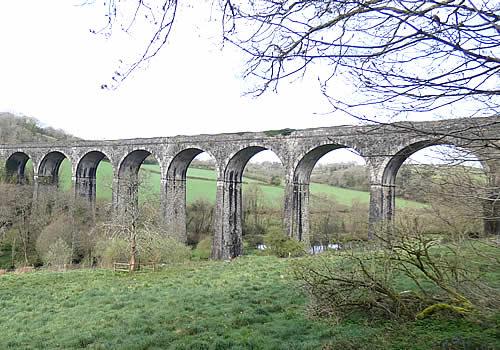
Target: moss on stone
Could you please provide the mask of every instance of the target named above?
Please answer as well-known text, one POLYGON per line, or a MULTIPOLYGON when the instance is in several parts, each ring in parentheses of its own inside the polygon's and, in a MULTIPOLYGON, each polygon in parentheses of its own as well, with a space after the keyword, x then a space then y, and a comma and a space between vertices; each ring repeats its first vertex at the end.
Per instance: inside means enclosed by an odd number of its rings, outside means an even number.
POLYGON ((283 129, 275 130, 270 130, 264 131, 264 133, 265 135, 270 137, 279 136, 288 136, 294 132, 296 130, 294 129, 287 128, 283 129))

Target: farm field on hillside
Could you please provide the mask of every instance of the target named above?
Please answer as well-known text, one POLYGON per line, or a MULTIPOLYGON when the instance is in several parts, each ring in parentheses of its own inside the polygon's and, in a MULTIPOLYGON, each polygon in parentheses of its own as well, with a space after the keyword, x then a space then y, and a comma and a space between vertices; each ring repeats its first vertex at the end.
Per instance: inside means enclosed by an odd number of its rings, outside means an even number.
POLYGON ((306 298, 301 289, 290 277, 290 266, 297 259, 280 259, 272 257, 247 256, 231 262, 215 261, 194 261, 166 268, 158 272, 120 274, 105 270, 77 270, 65 272, 37 272, 18 275, 10 274, 0 276, 0 342, 2 349, 260 349, 441 349, 442 344, 456 339, 473 344, 497 344, 493 330, 487 326, 462 319, 430 319, 408 322, 367 320, 354 317, 340 323, 330 323, 307 318, 306 298))
MULTIPOLYGON (((187 192, 187 202, 190 203, 198 199, 202 198, 215 203, 216 189, 216 175, 215 171, 191 167, 188 169, 187 192)), ((349 206, 354 201, 367 204, 369 203, 369 193, 366 192, 331 186, 324 184, 312 183, 310 187, 312 196, 317 195, 325 195, 333 199, 340 204, 349 206)), ((160 170, 158 165, 152 164, 146 164, 141 167, 141 173, 144 180, 140 196, 143 200, 152 195, 158 196, 160 189, 160 170)), ((284 191, 283 187, 270 185, 254 179, 244 177, 243 191, 251 184, 255 184, 259 186, 267 202, 275 206, 281 205, 284 191)), ((98 168, 97 173, 97 197, 103 199, 111 199, 112 168, 110 164, 106 162, 102 162, 98 168)), ((64 160, 61 166, 59 175, 61 187, 65 190, 69 190, 70 186, 71 172, 69 161, 64 160)), ((396 203, 398 207, 423 207, 422 203, 397 198, 396 203)))

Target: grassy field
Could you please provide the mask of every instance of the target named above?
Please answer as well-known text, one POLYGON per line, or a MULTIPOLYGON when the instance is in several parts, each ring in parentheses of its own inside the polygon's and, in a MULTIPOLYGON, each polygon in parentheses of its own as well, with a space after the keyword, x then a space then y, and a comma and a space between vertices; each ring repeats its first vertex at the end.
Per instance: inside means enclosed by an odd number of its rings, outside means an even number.
MULTIPOLYGON (((192 167, 188 169, 187 192, 187 202, 190 203, 198 199, 203 198, 215 203, 216 189, 216 175, 215 171, 204 169, 200 169, 192 167)), ((333 199, 340 204, 349 206, 354 202, 369 204, 369 193, 322 184, 312 183, 310 187, 312 196, 319 195, 325 195, 333 199)), ((140 193, 143 200, 147 198, 151 195, 158 195, 160 190, 160 170, 158 165, 154 165, 148 164, 141 167, 141 173, 145 178, 143 189, 140 193)), ((111 196, 112 170, 110 163, 102 162, 98 168, 97 173, 97 194, 98 198, 110 200, 111 196)), ((272 205, 277 206, 281 205, 284 192, 283 187, 277 186, 272 186, 254 179, 244 178, 243 191, 251 184, 255 184, 260 187, 266 201, 272 205)), ((61 166, 59 175, 61 187, 67 191, 70 187, 71 171, 69 162, 65 159, 61 166)), ((424 205, 417 202, 401 199, 397 199, 397 207, 421 207, 424 205)))
POLYGON ((306 299, 301 289, 289 276, 289 266, 295 260, 267 257, 247 256, 229 263, 212 261, 191 262, 154 273, 119 274, 104 270, 78 270, 66 272, 38 272, 19 275, 11 274, 0 276, 0 344, 3 349, 287 349, 469 349, 468 345, 479 344, 485 347, 470 347, 470 349, 493 349, 500 344, 494 326, 460 319, 429 319, 404 323, 393 321, 367 321, 362 318, 352 318, 336 325, 306 317, 306 299), (457 341, 460 346, 443 347, 443 344, 453 344, 457 341))

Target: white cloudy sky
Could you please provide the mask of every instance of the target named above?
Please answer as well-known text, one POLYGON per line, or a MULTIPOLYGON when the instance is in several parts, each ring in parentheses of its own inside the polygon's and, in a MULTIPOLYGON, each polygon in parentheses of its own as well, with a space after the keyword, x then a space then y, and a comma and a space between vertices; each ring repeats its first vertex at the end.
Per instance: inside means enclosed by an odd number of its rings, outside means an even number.
MULTIPOLYGON (((221 50, 217 23, 207 24, 211 12, 201 5, 182 9, 183 21, 178 21, 168 46, 153 60, 118 89, 110 91, 99 88, 111 77, 121 58, 134 58, 143 43, 143 37, 135 38, 120 34, 107 40, 90 33, 89 29, 94 29, 103 23, 102 2, 93 6, 79 7, 76 0, 0 0, 0 110, 34 117, 46 124, 86 139, 108 139, 199 134, 290 128, 305 128, 346 124, 354 121, 339 116, 325 115, 329 108, 321 94, 315 79, 307 79, 283 84, 278 94, 270 93, 257 99, 243 96, 243 92, 249 87, 248 82, 240 78, 242 58, 236 50, 228 49, 221 50)), ((340 160, 350 160, 348 151, 340 160)))
POLYGON ((257 100, 241 96, 248 86, 239 78, 241 57, 232 50, 220 51, 216 35, 210 40, 204 30, 215 26, 195 26, 195 14, 207 18, 210 14, 194 9, 187 9, 168 47, 144 69, 138 72, 116 91, 102 91, 99 86, 106 81, 117 67, 118 60, 123 57, 133 57, 135 41, 119 35, 108 40, 90 33, 89 28, 96 28, 103 19, 103 9, 90 6, 84 8, 74 6, 75 1, 43 0, 3 0, 0 4, 0 110, 31 115, 52 126, 60 128, 84 138, 112 138, 166 136, 180 134, 214 133, 249 130, 253 131, 283 127, 300 128, 338 124, 332 117, 313 115, 327 109, 314 82, 296 82, 283 87, 279 95, 269 94, 257 100))

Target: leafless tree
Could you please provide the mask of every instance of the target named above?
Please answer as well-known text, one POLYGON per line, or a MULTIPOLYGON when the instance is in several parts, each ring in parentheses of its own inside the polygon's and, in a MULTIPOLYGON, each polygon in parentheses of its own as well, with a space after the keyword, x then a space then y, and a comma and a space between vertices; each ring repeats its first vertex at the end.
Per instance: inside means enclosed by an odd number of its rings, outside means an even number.
POLYGON ((39 196, 36 202, 33 201, 33 186, 29 185, 19 185, 0 183, 0 191, 2 198, 0 205, 0 239, 6 239, 10 244, 12 248, 12 266, 18 263, 26 266, 35 262, 37 258, 37 254, 35 248, 35 244, 38 237, 43 228, 62 212, 67 211, 69 205, 65 196, 54 188, 45 188, 43 191, 43 196, 39 196), (6 235, 11 235, 8 237, 3 237, 6 235))
MULTIPOLYGON (((101 89, 114 89, 125 80, 137 69, 146 62, 157 55, 157 54, 166 44, 172 30, 175 18, 177 13, 178 1, 174 0, 153 1, 143 0, 124 1, 116 0, 104 0, 104 14, 105 23, 102 27, 90 30, 92 33, 109 37, 117 30, 122 31, 128 34, 133 34, 137 27, 141 27, 141 33, 148 36, 145 40, 145 45, 143 51, 139 53, 137 58, 130 63, 120 59, 120 65, 113 74, 110 82, 101 85, 101 89)), ((87 0, 82 3, 82 6, 96 5, 96 0, 87 0)), ((102 5, 101 1, 98 5, 102 5)))
POLYGON ((498 107, 498 75, 500 68, 498 45, 500 35, 498 3, 493 1, 418 1, 410 0, 284 1, 261 0, 253 2, 235 1, 227 2, 224 14, 224 31, 227 39, 251 55, 247 65, 247 73, 261 79, 263 83, 254 91, 259 94, 270 88, 275 89, 281 79, 305 73, 316 62, 326 64, 328 68, 319 70, 318 78, 326 95, 331 96, 335 106, 348 110, 354 107, 373 105, 396 111, 426 111, 435 110, 448 104, 466 100, 481 101, 481 107, 489 114, 498 107), (359 92, 360 99, 352 103, 333 98, 329 82, 340 74, 346 74, 359 92), (250 33, 242 27, 249 24, 250 33))
MULTIPOLYGON (((354 107, 374 106, 397 112, 432 111, 461 102, 472 102, 476 113, 490 115, 498 112, 499 102, 498 75, 500 71, 499 45, 500 31, 499 2, 486 0, 436 0, 426 1, 404 0, 342 0, 338 1, 310 0, 277 1, 273 0, 213 0, 221 17, 223 41, 236 45, 247 54, 245 77, 254 77, 256 85, 249 89, 258 96, 268 90, 276 90, 281 80, 302 76, 309 71, 316 76, 325 95, 329 97, 334 107, 359 116, 354 107), (343 82, 350 81, 358 94, 356 99, 348 101, 336 97, 334 84, 339 84, 338 76, 346 76, 343 82)), ((141 0, 127 1, 106 0, 106 26, 95 32, 110 35, 118 27, 127 32, 147 23, 152 29, 144 50, 133 63, 116 71, 113 77, 113 87, 123 81, 139 66, 156 55, 165 45, 173 27, 180 4, 175 0, 158 2, 141 0)))
POLYGON ((128 174, 128 177, 121 179, 120 190, 123 196, 121 205, 110 219, 103 222, 100 228, 104 233, 104 237, 109 238, 118 238, 125 239, 129 245, 129 267, 130 271, 134 271, 139 268, 138 251, 138 240, 140 239, 141 231, 151 231, 153 226, 156 231, 161 225, 159 215, 159 204, 152 200, 142 203, 139 199, 139 192, 147 193, 151 190, 148 179, 150 174, 145 172, 136 174, 128 174))

